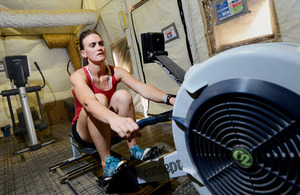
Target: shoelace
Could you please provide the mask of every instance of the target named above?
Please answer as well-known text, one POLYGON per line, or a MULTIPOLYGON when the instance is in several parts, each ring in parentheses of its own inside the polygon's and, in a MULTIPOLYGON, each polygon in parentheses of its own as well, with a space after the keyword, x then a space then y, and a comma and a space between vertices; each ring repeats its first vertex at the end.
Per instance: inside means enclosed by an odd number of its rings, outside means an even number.
POLYGON ((106 164, 111 164, 113 162, 119 162, 121 161, 117 158, 115 158, 112 156, 106 159, 106 164))
POLYGON ((144 150, 147 148, 141 148, 137 145, 136 145, 131 149, 132 155, 133 157, 134 155, 134 157, 139 159, 142 158, 143 154, 144 156, 144 150))

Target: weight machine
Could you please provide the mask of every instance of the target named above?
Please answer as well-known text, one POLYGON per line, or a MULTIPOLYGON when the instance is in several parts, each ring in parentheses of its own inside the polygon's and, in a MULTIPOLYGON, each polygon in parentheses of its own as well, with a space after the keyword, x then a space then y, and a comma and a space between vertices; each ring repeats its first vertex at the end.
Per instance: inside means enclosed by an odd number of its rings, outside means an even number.
POLYGON ((27 78, 29 77, 31 72, 29 60, 27 56, 6 56, 3 60, 4 64, 4 68, 6 73, 6 76, 18 89, 4 90, 0 93, 3 97, 7 97, 7 100, 12 121, 13 131, 16 136, 26 134, 28 148, 16 152, 13 154, 19 154, 27 151, 31 151, 39 149, 43 146, 54 143, 54 140, 44 143, 40 143, 37 138, 36 133, 36 129, 41 130, 45 129, 48 127, 45 121, 39 95, 38 93, 45 85, 45 80, 43 75, 37 63, 34 63, 36 67, 42 75, 44 84, 43 86, 35 86, 25 87, 28 82, 27 78), (18 109, 19 125, 16 124, 12 107, 10 99, 10 96, 19 94, 22 106, 22 109, 18 109), (37 113, 35 109, 30 107, 28 102, 27 93, 32 93, 30 92, 35 92, 37 100, 42 121, 40 121, 37 113))

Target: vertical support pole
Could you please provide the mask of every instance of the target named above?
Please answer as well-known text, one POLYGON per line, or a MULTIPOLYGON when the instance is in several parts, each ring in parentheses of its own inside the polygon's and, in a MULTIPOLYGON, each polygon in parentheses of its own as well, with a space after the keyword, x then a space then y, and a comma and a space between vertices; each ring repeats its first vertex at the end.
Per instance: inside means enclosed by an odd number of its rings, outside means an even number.
POLYGON ((45 117, 44 116, 42 107, 39 95, 38 90, 35 91, 37 100, 39 107, 39 109, 41 117, 43 123, 46 124, 45 117))
POLYGON ((38 140, 36 134, 34 125, 30 108, 28 101, 27 95, 25 87, 19 87, 18 90, 19 90, 19 94, 23 109, 23 113, 27 129, 28 136, 29 140, 28 147, 29 145, 29 150, 36 150, 41 148, 41 145, 38 140))
POLYGON ((7 95, 7 100, 9 107, 9 109, 11 117, 13 128, 14 131, 17 127, 14 116, 12 107, 9 95, 7 95))

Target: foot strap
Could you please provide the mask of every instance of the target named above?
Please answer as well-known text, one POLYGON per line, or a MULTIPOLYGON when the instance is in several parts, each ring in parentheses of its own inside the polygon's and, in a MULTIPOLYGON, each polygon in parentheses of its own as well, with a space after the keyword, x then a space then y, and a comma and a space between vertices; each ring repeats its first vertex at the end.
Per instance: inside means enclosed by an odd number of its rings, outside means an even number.
POLYGON ((161 148, 157 148, 159 147, 155 146, 151 148, 145 155, 143 159, 143 161, 145 161, 156 158, 162 155, 162 152, 164 148, 164 146, 161 148))

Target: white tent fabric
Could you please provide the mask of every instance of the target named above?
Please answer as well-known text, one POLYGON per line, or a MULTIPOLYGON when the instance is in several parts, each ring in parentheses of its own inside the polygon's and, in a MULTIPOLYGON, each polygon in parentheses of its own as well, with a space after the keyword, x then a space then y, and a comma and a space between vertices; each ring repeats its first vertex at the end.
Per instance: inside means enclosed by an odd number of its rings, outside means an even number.
POLYGON ((56 27, 79 26, 84 26, 84 29, 94 29, 98 22, 98 15, 96 11, 92 10, 15 10, 0 8, 0 28, 37 28, 56 27))
POLYGON ((203 25, 199 2, 199 1, 188 0, 184 0, 183 2, 182 0, 183 7, 183 11, 186 19, 185 19, 187 26, 188 38, 191 45, 191 49, 193 54, 194 64, 202 62, 208 59, 208 52, 205 35, 204 25, 203 25))
POLYGON ((0 7, 3 8, 15 10, 57 10, 80 9, 81 7, 82 0, 63 0, 65 1, 58 0, 12 0, 1 0, 1 2, 0 7))
MULTIPOLYGON (((140 33, 161 31, 161 29, 170 24, 175 22, 180 38, 166 44, 166 49, 169 53, 169 57, 178 64, 185 70, 188 70, 191 65, 188 58, 185 42, 185 35, 178 11, 177 0, 149 0, 139 8, 131 12, 130 9, 141 0, 67 0, 63 1, 57 0, 39 1, 41 0, 2 0, 0 3, 0 8, 15 10, 71 10, 86 9, 95 10, 100 16, 100 20, 92 19, 98 24, 95 28, 104 38, 108 56, 107 63, 113 65, 113 61, 110 49, 110 45, 125 37, 129 40, 129 47, 132 59, 134 59, 136 68, 134 74, 138 78, 142 80, 141 66, 137 43, 136 43, 130 15, 132 13, 139 45, 140 47, 140 33), (124 11, 127 21, 127 28, 124 33, 122 27, 122 22, 119 16, 119 11, 124 11)), ((71 26, 76 22, 83 21, 79 17, 74 21, 68 20, 65 27, 19 28, 6 28, 1 27, 0 46, 0 59, 8 55, 28 55, 31 63, 32 73, 30 77, 31 85, 41 84, 42 80, 38 72, 32 62, 37 61, 45 75, 47 85, 40 94, 42 103, 52 102, 64 99, 71 96, 71 87, 66 69, 69 58, 67 51, 63 48, 49 49, 42 38, 39 33, 46 29, 51 33, 76 32, 77 27, 71 26)), ((193 58, 193 63, 199 63, 209 58, 200 6, 201 1, 189 0, 182 0, 184 15, 187 28, 187 34, 193 58)), ((281 0, 273 0, 277 15, 282 41, 285 42, 300 43, 300 6, 298 0, 283 1, 281 0)), ((147 82, 156 86, 167 92, 176 93, 179 86, 155 63, 151 64, 143 65, 147 82)), ((1 119, 0 127, 11 123, 6 98, 1 97, 0 112, 1 119)), ((0 72, 0 91, 10 88, 10 84, 4 72, 0 72)), ((171 107, 162 105, 154 105, 150 104, 150 113, 158 113, 171 107)), ((14 97, 12 104, 14 110, 21 105, 14 97)), ((57 20, 63 21, 66 18, 62 14, 57 20)), ((34 101, 35 97, 31 96, 28 101, 34 101)), ((0 23, 7 20, 7 18, 1 18, 0 23)), ((70 65, 70 72, 74 71, 70 65)), ((6 25, 11 25, 9 21, 6 25)), ((134 99, 139 100, 136 96, 134 99)), ((82 23, 78 25, 86 25, 82 23)))
MULTIPOLYGON (((188 55, 187 50, 185 39, 185 35, 179 14, 179 11, 175 0, 170 1, 168 0, 152 0, 154 1, 149 1, 138 8, 132 12, 137 38, 139 42, 139 47, 142 48, 140 37, 141 33, 154 32, 161 32, 163 28, 168 26, 174 22, 178 32, 179 38, 170 42, 165 45, 165 50, 169 53, 168 57, 171 59, 185 70, 188 70, 191 65, 188 55)), ((158 87, 162 90, 168 93, 176 94, 180 86, 174 81, 171 78, 162 68, 155 63, 151 63, 149 64, 143 64, 144 72, 145 72, 146 82, 153 85, 158 87)), ((149 107, 149 113, 156 114, 170 109, 172 108, 161 104, 150 102, 149 107)))
POLYGON ((274 0, 276 12, 277 12, 277 16, 281 34, 283 42, 300 43, 300 39, 299 35, 300 31, 300 8, 299 1, 295 0, 291 0, 287 2, 279 0, 274 0))

